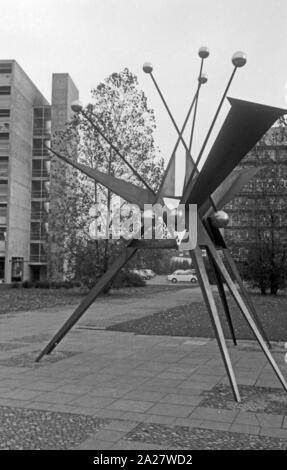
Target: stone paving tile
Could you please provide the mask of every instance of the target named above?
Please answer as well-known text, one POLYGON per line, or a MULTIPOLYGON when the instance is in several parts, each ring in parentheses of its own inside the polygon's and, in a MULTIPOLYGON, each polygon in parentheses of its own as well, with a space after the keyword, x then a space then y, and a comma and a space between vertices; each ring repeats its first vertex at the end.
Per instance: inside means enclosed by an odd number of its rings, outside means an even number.
POLYGON ((97 409, 101 409, 106 407, 114 402, 116 400, 113 398, 107 398, 89 395, 90 394, 88 394, 81 396, 77 396, 79 397, 73 399, 71 404, 74 406, 82 406, 93 407, 97 409))
POLYGON ((109 442, 116 442, 123 438, 125 436, 126 432, 127 431, 120 431, 112 429, 108 429, 104 428, 106 429, 102 429, 96 433, 94 437, 98 440, 109 442))
POLYGON ((106 387, 99 387, 92 389, 89 391, 89 395, 116 399, 117 398, 126 397, 129 392, 129 389, 116 388, 106 387))
POLYGON ((205 419, 207 420, 203 420, 202 422, 199 426, 199 428, 209 429, 218 430, 228 431, 230 427, 230 423, 228 422, 223 422, 211 420, 205 419))
POLYGON ((194 418, 188 417, 190 418, 176 418, 173 424, 176 426, 185 427, 199 427, 203 421, 203 418, 194 418))
POLYGON ((28 400, 34 399, 42 394, 41 393, 40 391, 35 391, 24 389, 19 389, 15 388, 17 389, 10 390, 7 392, 1 392, 0 397, 2 397, 12 399, 18 399, 23 401, 28 400))
POLYGON ((192 395, 172 394, 168 394, 161 399, 160 402, 173 404, 184 405, 189 405, 193 407, 198 405, 202 400, 202 396, 196 395, 192 395))
POLYGON ((138 425, 138 423, 133 421, 119 420, 114 420, 104 426, 104 429, 108 429, 116 431, 127 432, 131 431, 134 428, 138 425))
POLYGON ((236 417, 233 424, 240 425, 255 426, 259 426, 259 422, 258 421, 257 416, 255 413, 240 411, 236 417))
POLYGON ((171 416, 176 418, 179 417, 186 417, 190 415, 193 410, 193 407, 189 406, 179 405, 175 405, 167 403, 159 403, 154 406, 148 410, 148 413, 153 414, 168 416, 171 416))
POLYGON ((42 393, 44 394, 37 395, 37 401, 40 402, 44 402, 54 404, 58 404, 62 403, 63 404, 67 404, 71 402, 76 399, 78 395, 76 394, 62 393, 55 391, 56 392, 51 391, 53 392, 42 393))
POLYGON ((9 351, 25 347, 27 347, 27 344, 23 343, 14 344, 12 343, 6 342, 8 343, 3 342, 1 343, 0 344, 0 351, 9 351))
POLYGON ((150 414, 148 415, 147 415, 144 421, 144 422, 149 423, 155 423, 159 424, 170 425, 174 423, 176 418, 174 416, 158 415, 154 414, 150 414))
POLYGON ((127 393, 124 397, 126 399, 135 400, 146 401, 157 402, 161 400, 164 396, 166 394, 162 393, 149 391, 143 391, 139 390, 135 390, 127 393))
POLYGON ((27 353, 15 356, 12 356, 5 359, 0 360, 0 365, 7 367, 13 367, 34 368, 43 367, 48 364, 57 362, 70 357, 78 353, 75 352, 67 351, 56 352, 49 356, 45 356, 41 362, 35 364, 35 360, 39 351, 32 351, 27 353))
POLYGON ((253 434, 258 435, 260 431, 260 427, 246 424, 239 424, 233 423, 230 428, 230 432, 236 432, 246 434, 253 434))
POLYGON ((49 341, 47 340, 51 339, 51 335, 42 333, 39 334, 31 335, 13 338, 13 343, 14 341, 17 342, 29 343, 40 343, 44 341, 49 341))
POLYGON ((151 408, 153 405, 153 403, 149 401, 131 400, 121 399, 116 401, 107 407, 109 409, 113 410, 117 410, 131 412, 144 412, 151 408))
POLYGON ((264 413, 257 413, 256 415, 259 425, 265 427, 270 427, 279 428, 281 427, 283 423, 284 417, 283 415, 272 415, 264 413))
POLYGON ((263 436, 268 436, 276 438, 280 438, 285 439, 286 445, 286 449, 287 447, 287 429, 281 429, 270 427, 262 427, 260 431, 260 435, 263 436))
POLYGON ((145 421, 148 417, 148 415, 144 413, 140 413, 133 411, 128 411, 124 413, 125 420, 126 419, 127 419, 131 421, 138 421, 136 422, 144 423, 145 421))

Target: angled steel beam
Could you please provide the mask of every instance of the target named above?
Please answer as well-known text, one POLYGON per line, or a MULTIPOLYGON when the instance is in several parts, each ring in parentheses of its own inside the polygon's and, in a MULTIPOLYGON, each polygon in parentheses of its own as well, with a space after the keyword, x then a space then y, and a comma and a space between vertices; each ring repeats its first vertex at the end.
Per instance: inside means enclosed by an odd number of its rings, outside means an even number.
POLYGON ((101 184, 130 203, 137 204, 144 211, 144 204, 152 204, 154 200, 154 193, 150 190, 142 188, 118 178, 104 173, 96 169, 93 169, 68 158, 62 155, 54 150, 47 147, 48 150, 59 158, 88 176, 97 182, 101 184))
POLYGON ((190 251, 190 255, 196 268, 199 282, 205 303, 208 311, 218 344, 225 367, 231 386, 235 398, 237 402, 241 402, 240 396, 233 369, 223 332, 220 320, 206 271, 200 248, 197 246, 194 250, 190 251))
POLYGON ((285 379, 273 357, 269 350, 267 345, 258 328, 245 302, 239 292, 234 282, 230 276, 223 262, 218 254, 216 249, 201 221, 199 218, 198 223, 198 230, 201 236, 204 241, 205 246, 209 252, 212 257, 214 262, 219 270, 221 274, 223 279, 228 287, 230 292, 239 308, 243 316, 257 340, 269 363, 273 369, 278 378, 287 393, 287 385, 285 379))
MULTIPOLYGON (((236 196, 242 189, 258 172, 262 170, 262 166, 257 167, 245 168, 238 170, 234 170, 212 194, 212 198, 218 210, 220 210, 236 196)), ((212 214, 212 207, 209 199, 200 207, 200 215, 207 217, 212 214)))
POLYGON ((84 314, 89 307, 112 280, 115 276, 120 270, 131 258, 135 253, 138 250, 132 246, 133 240, 124 252, 104 274, 79 305, 74 312, 63 325, 47 345, 41 352, 36 359, 36 362, 39 362, 44 355, 51 353, 54 349, 60 342, 68 332, 79 320, 84 314))
POLYGON ((262 137, 266 132, 280 117, 286 113, 286 110, 241 100, 230 98, 231 108, 214 143, 205 163, 195 182, 190 179, 185 189, 181 203, 191 203, 196 204, 200 207, 220 185, 242 159, 254 146, 262 137))

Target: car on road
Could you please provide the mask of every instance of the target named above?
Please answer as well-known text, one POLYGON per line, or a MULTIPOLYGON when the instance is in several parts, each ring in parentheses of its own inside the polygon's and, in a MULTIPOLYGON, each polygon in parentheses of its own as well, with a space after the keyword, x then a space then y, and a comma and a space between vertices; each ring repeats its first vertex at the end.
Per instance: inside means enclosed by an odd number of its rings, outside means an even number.
POLYGON ((174 283, 181 282, 187 282, 196 283, 198 282, 197 277, 192 269, 188 270, 177 270, 173 273, 167 276, 168 281, 170 281, 174 283))
POLYGON ((133 269, 132 272, 136 274, 141 277, 141 278, 145 280, 149 280, 155 276, 157 275, 150 269, 146 269, 144 268, 142 269, 133 269))
POLYGON ((150 279, 156 276, 156 273, 151 269, 143 269, 142 272, 143 270, 146 275, 147 277, 148 275, 147 279, 150 279))
POLYGON ((132 269, 131 272, 137 275, 143 279, 144 280, 149 280, 150 278, 150 276, 146 273, 144 269, 132 269))

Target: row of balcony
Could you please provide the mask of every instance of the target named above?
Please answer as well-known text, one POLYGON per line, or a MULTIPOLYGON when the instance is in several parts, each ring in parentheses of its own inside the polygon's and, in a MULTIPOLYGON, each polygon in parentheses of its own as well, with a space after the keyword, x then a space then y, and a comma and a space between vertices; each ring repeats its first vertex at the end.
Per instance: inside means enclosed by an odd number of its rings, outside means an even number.
POLYGON ((47 256, 45 255, 30 255, 30 263, 46 263, 47 261, 47 256))
MULTIPOLYGON (((43 178, 48 179, 50 176, 49 171, 46 170, 48 169, 32 169, 32 178, 43 178)), ((0 170, 0 174, 1 176, 1 172, 0 170)))

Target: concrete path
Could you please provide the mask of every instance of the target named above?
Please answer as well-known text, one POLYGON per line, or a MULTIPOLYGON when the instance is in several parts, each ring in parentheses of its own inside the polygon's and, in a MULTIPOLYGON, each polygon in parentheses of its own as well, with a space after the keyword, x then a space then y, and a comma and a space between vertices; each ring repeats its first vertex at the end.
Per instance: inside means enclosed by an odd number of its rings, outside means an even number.
MULTIPOLYGON (((242 404, 234 403, 217 345, 214 340, 198 338, 147 336, 77 327, 72 330, 54 352, 38 365, 33 364, 33 360, 50 337, 70 314, 70 307, 0 316, 0 410, 7 429, 0 439, 0 448, 21 448, 16 432, 12 432, 16 422, 25 423, 25 433, 33 440, 27 441, 26 448, 68 448, 102 450, 109 449, 190 449, 199 444, 208 448, 216 443, 217 448, 287 448, 287 397, 265 358, 255 343, 246 341, 236 348, 228 343, 237 378, 243 398, 242 404), (54 443, 52 433, 47 435, 48 426, 55 426, 54 434, 58 432, 56 422, 61 420, 61 439, 54 443), (80 436, 81 423, 74 427, 76 416, 90 420, 80 436), (47 423, 42 433, 41 424, 47 419, 47 423), (38 437, 33 434, 36 424, 38 428, 38 437)), ((198 288, 191 289, 171 290, 146 297, 132 298, 128 296, 101 298, 81 321, 81 326, 103 327, 114 322, 135 318, 199 299, 201 295, 198 288)), ((282 344, 275 344, 274 355, 286 377, 287 365, 284 361, 285 350, 282 344)))

